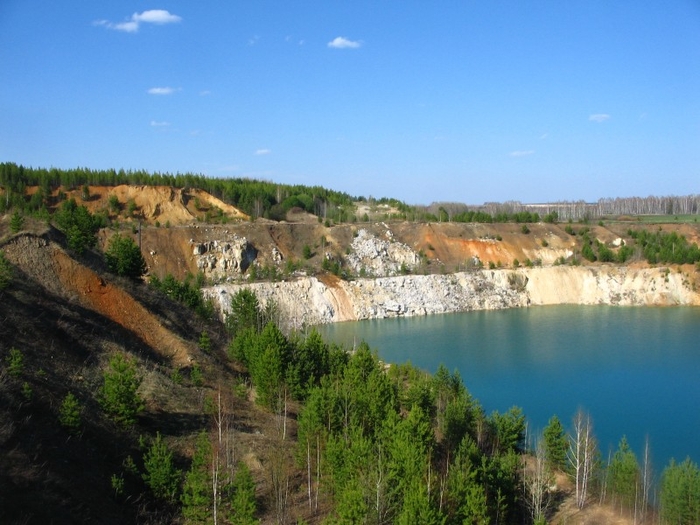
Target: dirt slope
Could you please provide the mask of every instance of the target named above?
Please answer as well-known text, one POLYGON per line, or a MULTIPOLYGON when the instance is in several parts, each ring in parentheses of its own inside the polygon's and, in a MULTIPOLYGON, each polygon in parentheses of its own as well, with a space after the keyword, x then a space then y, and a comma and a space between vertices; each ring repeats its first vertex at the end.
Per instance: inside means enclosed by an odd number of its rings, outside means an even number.
POLYGON ((81 305, 111 320, 130 331, 150 347, 166 353, 163 357, 170 359, 175 366, 186 366, 191 360, 190 354, 192 345, 173 335, 170 331, 163 327, 156 317, 124 290, 106 281, 94 271, 79 263, 56 244, 44 238, 31 235, 24 235, 13 238, 4 248, 8 260, 20 267, 32 278, 54 292, 67 298, 73 298, 81 305))
POLYGON ((214 215, 220 212, 229 220, 247 220, 248 216, 236 208, 225 203, 206 192, 196 189, 184 189, 162 186, 139 186, 122 185, 114 187, 89 186, 89 199, 82 199, 82 188, 64 192, 68 198, 75 198, 78 203, 87 207, 92 212, 106 212, 113 218, 120 218, 124 220, 140 220, 148 224, 160 223, 173 225, 192 224, 204 219, 206 214, 214 215), (109 202, 110 197, 116 197, 119 203, 119 210, 112 209, 109 202), (134 208, 133 215, 128 214, 130 202, 134 208))

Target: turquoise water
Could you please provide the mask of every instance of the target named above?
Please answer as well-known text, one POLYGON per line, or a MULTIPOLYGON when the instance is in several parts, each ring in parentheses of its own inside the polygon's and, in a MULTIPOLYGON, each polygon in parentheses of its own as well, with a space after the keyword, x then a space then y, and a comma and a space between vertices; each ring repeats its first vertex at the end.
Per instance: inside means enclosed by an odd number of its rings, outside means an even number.
POLYGON ((541 431, 555 413, 567 427, 579 406, 590 412, 603 456, 616 447, 622 435, 626 435, 637 456, 641 455, 645 436, 649 437, 654 464, 661 470, 673 456, 679 461, 688 456, 700 463, 700 309, 688 307, 668 308, 588 306, 552 306, 342 323, 318 328, 326 338, 350 346, 365 339, 384 361, 399 363, 409 361, 420 368, 434 373, 441 362, 451 370, 457 369, 470 392, 479 400, 486 411, 504 411, 515 404, 523 408, 531 433, 541 431))

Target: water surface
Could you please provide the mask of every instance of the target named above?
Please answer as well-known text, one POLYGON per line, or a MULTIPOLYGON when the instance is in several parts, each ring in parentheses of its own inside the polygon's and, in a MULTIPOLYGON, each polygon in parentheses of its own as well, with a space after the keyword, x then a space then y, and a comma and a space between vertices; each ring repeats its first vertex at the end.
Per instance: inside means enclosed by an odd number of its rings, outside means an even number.
POLYGON ((626 435, 636 453, 640 457, 645 437, 649 436, 654 463, 661 469, 672 457, 681 460, 688 456, 700 463, 700 309, 691 307, 672 308, 589 306, 550 306, 496 311, 482 311, 430 316, 341 323, 319 327, 327 339, 351 346, 365 339, 384 361, 400 363, 409 361, 418 367, 434 373, 441 362, 451 370, 458 370, 470 392, 479 400, 486 411, 504 411, 514 405, 522 406, 532 432, 541 431, 555 413, 567 427, 579 406, 591 413, 602 454, 616 447, 622 435, 626 435))

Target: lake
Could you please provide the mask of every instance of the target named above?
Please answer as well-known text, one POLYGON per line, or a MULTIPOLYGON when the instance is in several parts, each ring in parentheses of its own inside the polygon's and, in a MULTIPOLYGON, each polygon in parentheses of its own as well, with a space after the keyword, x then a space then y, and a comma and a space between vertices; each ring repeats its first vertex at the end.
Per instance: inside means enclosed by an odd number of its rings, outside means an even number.
POLYGON ((530 433, 541 432, 552 415, 556 414, 567 428, 579 406, 590 413, 603 456, 615 449, 624 434, 639 458, 642 454, 645 437, 649 437, 654 465, 661 471, 673 456, 680 461, 689 455, 694 462, 700 462, 700 307, 624 307, 567 305, 351 322, 320 326, 319 330, 327 340, 342 343, 349 347, 364 339, 383 361, 398 363, 409 362, 433 374, 441 362, 451 371, 458 370, 466 386, 487 412, 504 411, 514 405, 521 406, 527 418, 530 433))

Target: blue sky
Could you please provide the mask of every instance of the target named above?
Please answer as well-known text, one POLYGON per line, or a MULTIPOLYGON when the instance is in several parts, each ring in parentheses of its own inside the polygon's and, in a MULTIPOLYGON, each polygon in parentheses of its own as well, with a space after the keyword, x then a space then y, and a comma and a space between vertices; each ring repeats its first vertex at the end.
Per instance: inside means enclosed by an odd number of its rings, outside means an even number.
POLYGON ((228 1, 190 2, 1 0, 0 9, 0 160, 37 167, 141 169, 163 172, 193 172, 215 177, 252 177, 286 183, 317 184, 356 195, 396 197, 413 205, 448 200, 477 204, 490 201, 596 200, 601 197, 697 194, 700 177, 700 2, 696 0, 642 1, 390 1, 228 1))

